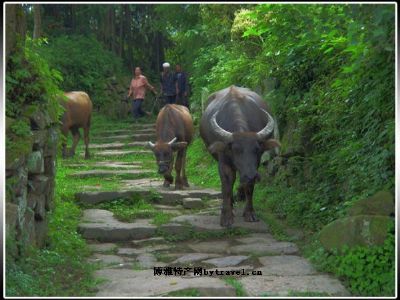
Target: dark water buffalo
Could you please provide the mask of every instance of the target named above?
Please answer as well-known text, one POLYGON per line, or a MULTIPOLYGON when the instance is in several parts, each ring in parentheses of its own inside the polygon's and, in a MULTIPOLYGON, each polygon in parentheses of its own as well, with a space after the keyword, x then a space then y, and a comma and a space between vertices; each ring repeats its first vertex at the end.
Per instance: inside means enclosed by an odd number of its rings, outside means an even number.
POLYGON ((88 147, 89 141, 89 134, 91 119, 92 109, 93 105, 87 93, 80 91, 72 91, 64 94, 67 98, 66 102, 62 102, 63 107, 64 105, 65 110, 64 114, 62 118, 62 133, 65 137, 65 140, 62 145, 62 154, 64 158, 68 156, 74 156, 76 147, 78 142, 79 142, 80 136, 79 128, 83 128, 84 135, 85 149, 85 157, 87 160, 90 156, 88 147), (73 138, 73 143, 72 147, 67 154, 66 143, 68 131, 71 131, 73 138))
POLYGON ((238 191, 238 196, 246 199, 246 205, 243 214, 244 220, 248 222, 258 221, 253 208, 252 198, 255 181, 259 181, 260 177, 257 171, 263 151, 276 151, 279 146, 277 124, 270 114, 270 109, 258 94, 245 88, 232 86, 214 93, 209 97, 207 107, 201 118, 200 129, 200 134, 209 151, 218 162, 223 196, 223 202, 220 222, 221 226, 230 227, 233 223, 233 187, 236 177, 236 171, 240 176, 240 185, 238 191))
POLYGON ((169 187, 173 182, 173 177, 171 174, 173 168, 174 158, 173 152, 177 150, 177 156, 175 164, 176 175, 175 184, 175 189, 181 189, 185 186, 189 186, 187 179, 185 170, 187 146, 191 143, 193 137, 194 131, 193 123, 191 115, 186 107, 179 105, 171 104, 167 104, 159 112, 156 122, 156 137, 157 139, 155 143, 149 142, 148 143, 155 155, 158 167, 158 172, 163 175, 165 179, 164 183, 164 187, 169 187))

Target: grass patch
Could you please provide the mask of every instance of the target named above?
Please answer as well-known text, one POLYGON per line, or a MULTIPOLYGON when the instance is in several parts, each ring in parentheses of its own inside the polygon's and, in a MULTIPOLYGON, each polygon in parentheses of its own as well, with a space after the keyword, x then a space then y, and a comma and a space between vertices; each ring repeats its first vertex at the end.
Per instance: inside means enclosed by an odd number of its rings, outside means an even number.
POLYGON ((172 297, 198 297, 200 296, 200 292, 198 289, 192 288, 188 288, 190 289, 186 289, 175 291, 170 292, 165 296, 172 297))
POLYGON ((236 296, 241 297, 247 296, 247 295, 242 284, 235 278, 233 277, 227 277, 223 279, 225 282, 235 288, 236 294, 236 296))
POLYGON ((175 214, 162 212, 158 212, 153 216, 153 220, 150 222, 153 224, 157 226, 158 226, 169 223, 171 219, 175 216, 177 215, 175 214))

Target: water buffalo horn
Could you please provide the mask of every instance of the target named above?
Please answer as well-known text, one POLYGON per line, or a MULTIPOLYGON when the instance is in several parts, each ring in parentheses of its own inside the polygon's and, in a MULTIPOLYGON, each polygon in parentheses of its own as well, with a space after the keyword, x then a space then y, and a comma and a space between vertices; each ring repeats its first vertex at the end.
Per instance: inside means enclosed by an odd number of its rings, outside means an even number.
POLYGON ((211 120, 211 124, 212 128, 217 135, 225 142, 231 142, 233 139, 233 135, 232 133, 225 130, 219 126, 216 120, 216 119, 218 112, 218 111, 212 116, 211 120))
POLYGON ((274 120, 270 114, 266 111, 262 109, 262 110, 267 116, 268 121, 266 126, 261 130, 257 133, 258 138, 261 140, 265 139, 265 138, 273 132, 274 126, 274 120))
POLYGON ((175 142, 177 139, 177 137, 175 137, 167 144, 172 145, 174 142, 175 144, 175 142))

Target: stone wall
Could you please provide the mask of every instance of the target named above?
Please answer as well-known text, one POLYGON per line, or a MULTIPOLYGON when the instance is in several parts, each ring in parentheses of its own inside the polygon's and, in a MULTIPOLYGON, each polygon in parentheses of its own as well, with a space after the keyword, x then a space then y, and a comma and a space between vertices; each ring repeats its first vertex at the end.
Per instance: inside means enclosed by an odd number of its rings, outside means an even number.
MULTIPOLYGON (((45 111, 39 109, 30 115, 29 119, 31 130, 31 136, 25 139, 25 144, 28 139, 27 150, 20 154, 6 152, 6 230, 7 238, 16 240, 19 254, 29 245, 40 247, 45 246, 48 224, 48 212, 53 208, 54 198, 55 176, 55 166, 57 149, 58 133, 58 127, 45 111)), ((15 120, 7 118, 7 129, 6 134, 9 138, 12 134, 8 129, 15 120)))

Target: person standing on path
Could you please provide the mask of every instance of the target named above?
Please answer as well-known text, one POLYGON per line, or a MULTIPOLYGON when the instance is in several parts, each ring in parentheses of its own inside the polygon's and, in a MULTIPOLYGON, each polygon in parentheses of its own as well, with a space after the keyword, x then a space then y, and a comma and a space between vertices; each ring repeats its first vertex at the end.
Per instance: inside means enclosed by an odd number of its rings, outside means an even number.
POLYGON ((176 85, 176 98, 177 104, 186 106, 189 110, 189 105, 187 95, 188 97, 188 89, 189 91, 188 85, 188 81, 186 72, 182 71, 182 68, 180 64, 176 64, 176 71, 175 75, 176 85))
POLYGON ((166 61, 163 65, 163 71, 160 78, 161 93, 162 93, 165 99, 165 103, 168 104, 172 104, 176 103, 176 87, 175 83, 176 79, 174 75, 170 70, 170 64, 166 61))
POLYGON ((127 97, 133 97, 132 106, 132 110, 133 118, 137 120, 139 118, 145 115, 145 114, 141 107, 145 97, 146 89, 150 89, 156 96, 156 91, 154 87, 150 84, 147 79, 142 73, 140 67, 136 67, 134 71, 135 77, 132 79, 127 97))

